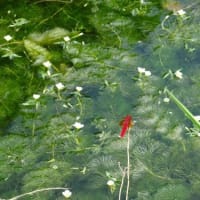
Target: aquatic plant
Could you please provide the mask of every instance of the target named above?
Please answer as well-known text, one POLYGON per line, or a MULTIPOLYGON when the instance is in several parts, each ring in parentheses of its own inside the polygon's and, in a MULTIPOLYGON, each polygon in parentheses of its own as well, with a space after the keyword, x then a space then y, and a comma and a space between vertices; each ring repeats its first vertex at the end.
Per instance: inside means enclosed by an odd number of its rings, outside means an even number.
MULTIPOLYGON (((4 126, 1 131, 0 150, 1 157, 0 192, 3 199, 10 199, 32 194, 31 199, 62 199, 70 196, 75 199, 98 199, 126 199, 168 199, 172 198, 183 199, 191 199, 199 196, 199 150, 200 144, 198 138, 190 137, 185 130, 185 126, 190 127, 188 122, 170 101, 174 101, 186 113, 199 114, 199 98, 196 94, 199 88, 198 45, 199 41, 198 36, 199 9, 194 7, 182 8, 182 12, 163 11, 159 1, 147 1, 121 2, 113 0, 105 1, 38 1, 32 2, 24 0, 16 3, 16 8, 6 4, 2 9, 2 18, 0 22, 3 27, 0 32, 2 65, 0 77, 3 83, 0 87, 1 103, 0 115, 4 126), (118 138, 119 129, 118 121, 128 113, 133 116, 136 124, 135 128, 125 136, 129 141, 124 138, 118 138), (166 86, 172 89, 171 97, 162 91, 166 86), (57 187, 69 189, 71 191, 58 190, 50 190, 57 187), (126 185, 128 190, 120 190, 120 185, 126 185)), ((193 116, 189 115, 189 123, 193 120, 193 116)))

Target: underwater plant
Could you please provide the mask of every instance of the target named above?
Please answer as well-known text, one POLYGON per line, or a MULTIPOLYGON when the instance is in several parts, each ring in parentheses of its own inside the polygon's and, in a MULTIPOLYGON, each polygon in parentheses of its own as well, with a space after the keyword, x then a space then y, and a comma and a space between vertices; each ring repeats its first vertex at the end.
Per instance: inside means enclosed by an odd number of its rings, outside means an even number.
POLYGON ((101 200, 132 199, 137 200, 178 199, 178 200, 199 198, 199 166, 200 144, 198 138, 188 136, 185 132, 187 122, 170 102, 175 102, 196 128, 199 124, 192 113, 199 112, 199 97, 196 93, 200 87, 199 62, 199 7, 186 0, 186 7, 175 3, 161 6, 160 1, 91 1, 87 0, 79 1, 40 0, 33 2, 23 0, 14 4, 6 3, 2 8, 2 16, 0 23, 3 27, 0 32, 2 63, 0 74, 1 81, 0 92, 1 99, 0 104, 1 129, 0 152, 0 187, 1 199, 30 198, 35 200, 68 198, 86 200, 94 199, 101 200), (119 136, 117 123, 122 116, 126 116, 121 124, 122 128, 119 136), (137 124, 135 128, 131 130, 133 112, 137 124), (174 92, 162 93, 165 86, 174 92), (52 188, 64 188, 57 190, 52 188))

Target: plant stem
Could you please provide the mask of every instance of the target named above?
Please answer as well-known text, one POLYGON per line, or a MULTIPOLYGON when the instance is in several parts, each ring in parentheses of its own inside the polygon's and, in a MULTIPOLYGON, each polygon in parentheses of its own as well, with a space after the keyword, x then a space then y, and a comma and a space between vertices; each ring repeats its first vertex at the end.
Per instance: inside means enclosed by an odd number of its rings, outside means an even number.
POLYGON ((121 200, 121 196, 122 190, 124 183, 125 176, 126 174, 126 170, 128 169, 124 168, 126 169, 122 169, 121 165, 120 167, 120 161, 118 164, 121 171, 122 175, 121 183, 119 191, 119 198, 117 199, 121 200))
POLYGON ((9 199, 7 200, 16 200, 22 197, 35 194, 36 193, 45 191, 54 190, 66 190, 69 188, 59 187, 56 187, 52 188, 45 188, 39 189, 29 192, 16 196, 9 199))
POLYGON ((32 126, 32 136, 36 135, 35 134, 35 121, 33 121, 32 126))
POLYGON ((126 196, 126 200, 128 200, 129 191, 130 179, 130 150, 129 152, 130 144, 130 127, 128 130, 127 136, 128 134, 127 141, 127 181, 126 196))
POLYGON ((123 189, 125 174, 126 176, 125 170, 121 173, 123 173, 122 180, 121 178, 121 183, 119 191, 119 200, 121 200, 122 187, 123 189))
POLYGON ((83 112, 82 103, 80 97, 78 96, 77 98, 78 104, 80 108, 80 115, 81 117, 83 112))

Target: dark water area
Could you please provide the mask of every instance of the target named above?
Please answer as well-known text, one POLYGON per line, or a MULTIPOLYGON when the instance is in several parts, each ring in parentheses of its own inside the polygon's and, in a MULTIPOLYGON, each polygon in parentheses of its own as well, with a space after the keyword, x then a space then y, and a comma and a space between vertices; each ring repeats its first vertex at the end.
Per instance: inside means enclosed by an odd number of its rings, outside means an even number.
POLYGON ((42 199, 54 200, 71 199, 76 200, 105 199, 112 200, 116 199, 137 200, 195 200, 200 198, 199 186, 200 152, 199 127, 200 100, 199 89, 200 83, 199 52, 199 22, 200 16, 198 1, 176 1, 172 0, 160 1, 88 1, 52 1, 48 0, 32 1, 1 1, 0 26, 0 81, 0 199, 42 199), (123 126, 128 126, 128 132, 123 139, 118 137, 123 126), (133 122, 124 122, 128 114, 133 118, 133 122))

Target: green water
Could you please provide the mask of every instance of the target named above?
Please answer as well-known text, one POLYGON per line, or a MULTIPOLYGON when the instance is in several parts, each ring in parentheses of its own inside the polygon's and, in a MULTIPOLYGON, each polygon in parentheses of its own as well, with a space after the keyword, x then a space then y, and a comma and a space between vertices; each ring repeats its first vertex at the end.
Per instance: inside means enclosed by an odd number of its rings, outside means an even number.
MULTIPOLYGON (((189 109, 194 116, 198 116, 200 100, 199 91, 200 82, 199 55, 199 22, 200 16, 198 0, 191 3, 189 0, 179 1, 119 1, 115 0, 103 1, 44 1, 24 1, 1 1, 0 26, 0 52, 1 58, 0 81, 0 199, 39 199, 59 200, 66 199, 62 193, 67 187, 72 193, 70 199, 77 200, 103 199, 114 200, 119 199, 120 188, 127 163, 127 135, 123 139, 118 138, 121 128, 118 123, 127 115, 132 115, 135 125, 130 130, 130 175, 129 200, 196 200, 200 198, 199 186, 200 152, 199 130, 177 105, 164 91, 166 87, 189 109), (108 180, 113 181, 112 187, 107 185, 108 180)), ((126 200, 127 177, 125 177, 120 200, 126 200)))

